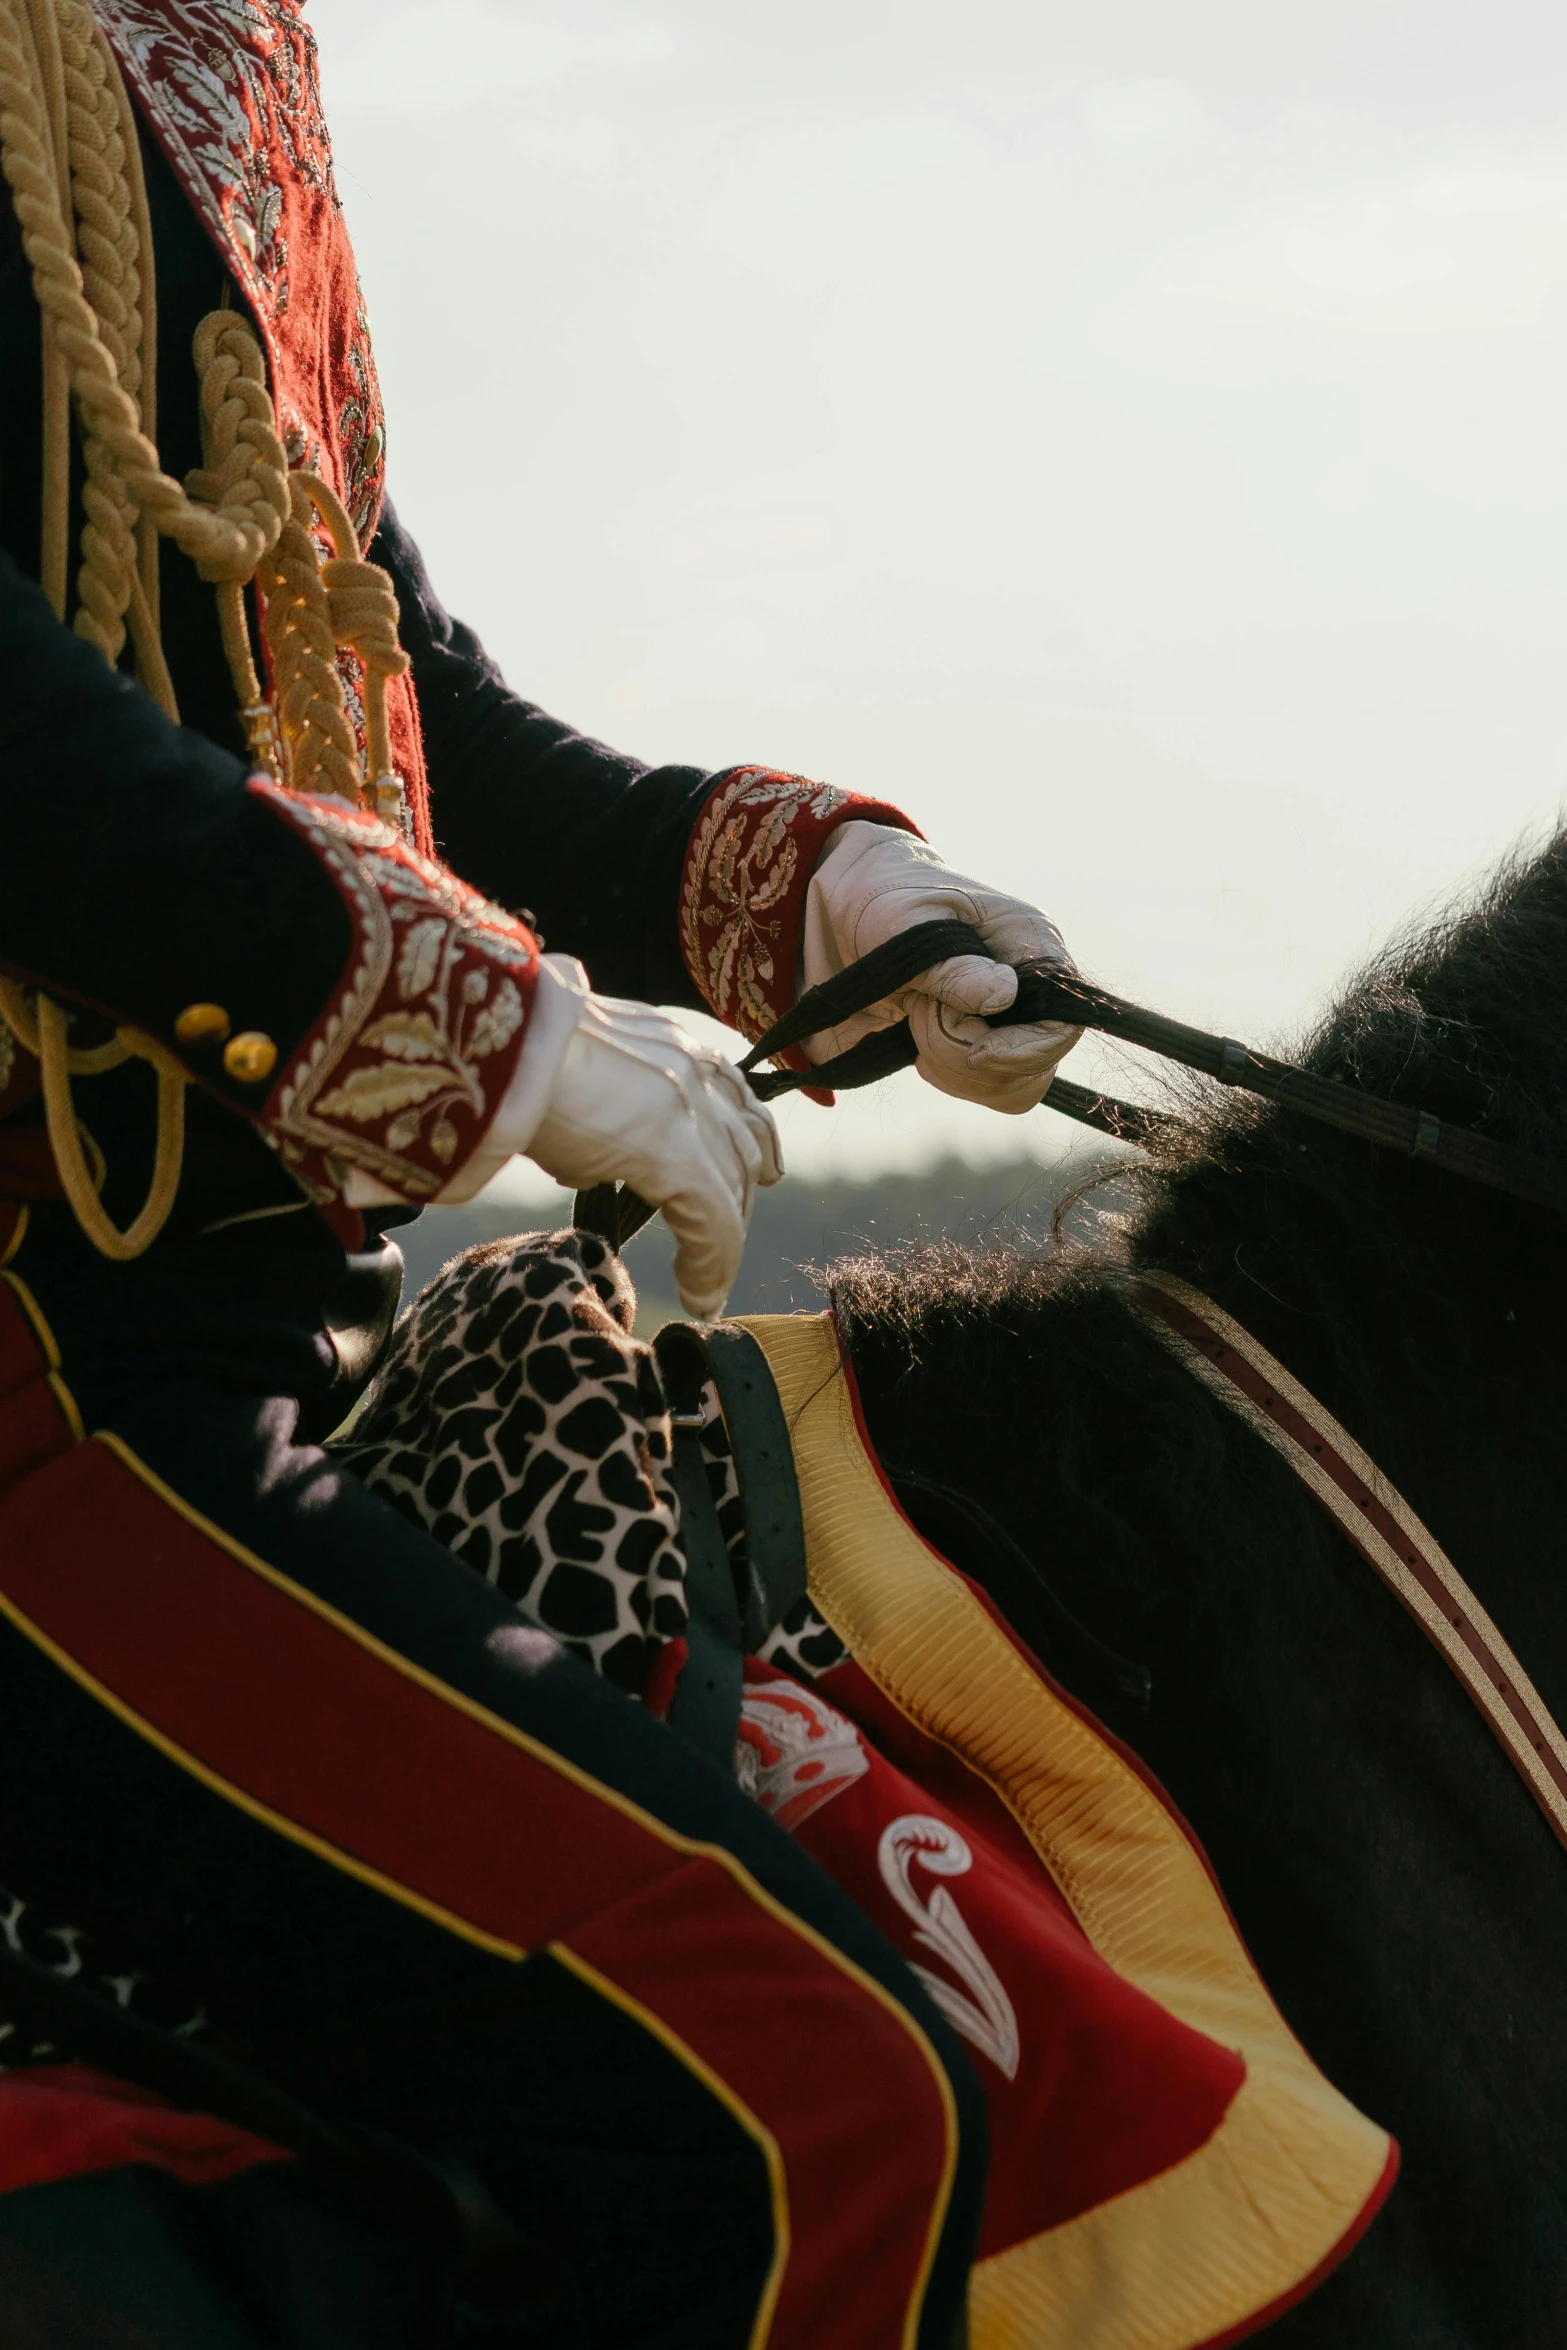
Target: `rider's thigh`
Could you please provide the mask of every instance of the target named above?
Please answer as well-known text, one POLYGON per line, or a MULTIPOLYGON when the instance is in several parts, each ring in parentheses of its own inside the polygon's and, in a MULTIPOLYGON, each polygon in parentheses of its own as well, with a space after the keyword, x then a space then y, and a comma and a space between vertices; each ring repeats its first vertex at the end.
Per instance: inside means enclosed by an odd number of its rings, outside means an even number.
POLYGON ((574 2282, 556 2343, 858 2345, 899 2339, 946 2347, 957 2326, 982 2187, 984 2119, 968 2063, 906 1967, 846 1896, 734 1785, 316 1451, 292 1444, 292 1410, 186 1381, 102 1405, 77 1392, 82 1437, 13 1463, 0 1513, 0 1877, 205 2003, 217 2027, 307 2093, 461 2153, 503 2205, 546 2225, 574 2282))

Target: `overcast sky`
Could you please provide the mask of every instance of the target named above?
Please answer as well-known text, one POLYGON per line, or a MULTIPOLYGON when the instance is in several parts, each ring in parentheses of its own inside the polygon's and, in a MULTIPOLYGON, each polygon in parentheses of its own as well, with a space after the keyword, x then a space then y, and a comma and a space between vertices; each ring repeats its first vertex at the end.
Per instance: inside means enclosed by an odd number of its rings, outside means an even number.
MULTIPOLYGON (((311 0, 342 190, 362 266, 389 414, 390 484, 448 602, 478 628, 520 690, 643 758, 785 766, 900 801, 949 857, 1049 907, 1086 970, 1147 1003, 1258 1042, 1288 1040, 1368 947, 1557 816, 1564 786, 1563 652, 1567 631, 1567 14, 1556 0, 966 0, 649 0, 311 0)), ((907 1077, 829 1113, 793 1105, 785 1145, 801 1170, 909 1161, 937 1149, 1058 1151, 1069 1128, 960 1110, 907 1077)))

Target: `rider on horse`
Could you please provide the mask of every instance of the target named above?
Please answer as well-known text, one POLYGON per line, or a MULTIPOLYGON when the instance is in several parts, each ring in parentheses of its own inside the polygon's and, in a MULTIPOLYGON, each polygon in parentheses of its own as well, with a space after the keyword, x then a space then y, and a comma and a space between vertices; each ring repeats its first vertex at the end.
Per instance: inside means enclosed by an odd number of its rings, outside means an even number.
POLYGON ((969 2060, 908 1965, 785 1831, 612 1680, 594 1673, 319 1448, 365 1389, 394 1318, 401 1261, 387 1235, 430 1202, 463 1202, 517 1152, 571 1187, 625 1180, 666 1214, 687 1311, 715 1315, 736 1270, 754 1188, 782 1172, 773 1122, 729 1064, 654 1004, 706 1010, 755 1038, 812 985, 914 923, 957 914, 992 948, 933 968, 857 1026, 910 1016, 929 1083, 1009 1112, 1038 1103, 1071 1032, 986 1023, 1015 993, 1014 963, 1064 952, 1042 914, 948 870, 897 808, 765 768, 648 767, 577 735, 510 690, 471 632, 447 614, 384 491, 385 439, 374 365, 298 0, 0 0, 0 626, 6 843, 0 893, 0 1883, 100 1969, 174 1988, 269 2073, 407 2139, 451 2148, 499 2205, 567 2243, 593 2340, 946 2345, 957 2328, 982 2193, 984 2119, 969 2060))

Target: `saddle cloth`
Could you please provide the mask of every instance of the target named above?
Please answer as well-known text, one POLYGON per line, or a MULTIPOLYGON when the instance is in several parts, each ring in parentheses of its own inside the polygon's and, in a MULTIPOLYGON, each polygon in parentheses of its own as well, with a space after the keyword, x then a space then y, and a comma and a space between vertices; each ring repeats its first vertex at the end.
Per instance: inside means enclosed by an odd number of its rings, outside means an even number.
POLYGON ((1310 2290, 1356 2242, 1394 2181, 1394 2144, 1332 2089, 1288 2030, 1251 1963, 1199 1846, 1159 1786, 1025 1650, 982 1593, 915 1532, 879 1471, 830 1315, 747 1319, 775 1374, 794 1441, 813 1605, 850 1654, 806 1686, 757 1662, 748 1672, 741 1732, 755 1794, 888 1933, 970 2048, 990 2107, 991 2179, 970 2309, 973 2350, 1215 2350, 1257 2330, 1310 2290))

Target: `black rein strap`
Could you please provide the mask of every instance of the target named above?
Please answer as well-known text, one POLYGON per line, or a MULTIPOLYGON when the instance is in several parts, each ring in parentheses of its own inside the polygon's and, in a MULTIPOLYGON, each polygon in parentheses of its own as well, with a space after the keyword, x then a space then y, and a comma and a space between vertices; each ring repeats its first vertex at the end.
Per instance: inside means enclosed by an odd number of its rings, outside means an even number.
MULTIPOLYGON (((1567 1182, 1535 1155, 1439 1120, 1429 1112, 1380 1098, 1137 1006, 1058 966, 1021 965, 1016 1000, 992 1019, 995 1026, 1056 1022, 1100 1032, 1374 1144, 1560 1214, 1567 1214, 1567 1182)), ((913 1063, 917 1050, 907 1019, 868 1034, 846 1052, 804 1071, 759 1068, 761 1061, 884 1000, 939 962, 960 954, 990 955, 978 932, 958 920, 915 925, 803 995, 751 1048, 740 1065, 761 1100, 806 1087, 857 1089, 913 1063)), ((1181 1121, 1057 1079, 1051 1085, 1046 1105, 1117 1139, 1144 1144, 1181 1121)), ((577 1196, 577 1223, 621 1247, 655 1212, 633 1192, 607 1185, 577 1196)))

